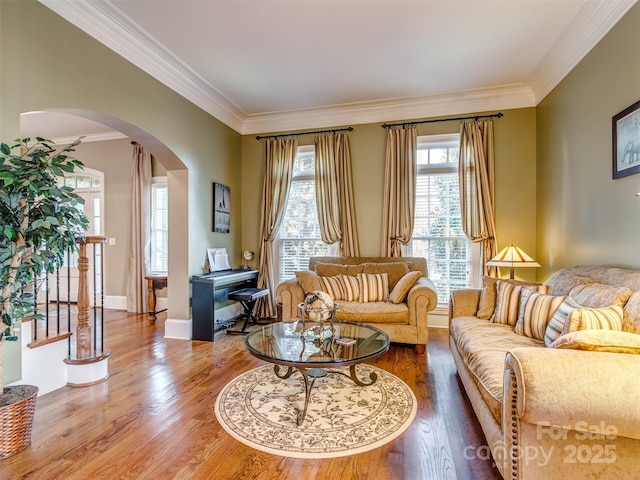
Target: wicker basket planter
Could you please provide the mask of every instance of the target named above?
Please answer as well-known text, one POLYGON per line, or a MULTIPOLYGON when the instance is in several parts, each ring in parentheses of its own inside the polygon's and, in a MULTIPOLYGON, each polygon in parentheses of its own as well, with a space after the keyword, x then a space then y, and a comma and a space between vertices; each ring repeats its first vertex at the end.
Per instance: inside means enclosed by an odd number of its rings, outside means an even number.
POLYGON ((14 454, 26 447, 31 443, 31 433, 37 398, 38 387, 29 385, 21 385, 5 388, 3 393, 0 397, 0 460, 14 454))

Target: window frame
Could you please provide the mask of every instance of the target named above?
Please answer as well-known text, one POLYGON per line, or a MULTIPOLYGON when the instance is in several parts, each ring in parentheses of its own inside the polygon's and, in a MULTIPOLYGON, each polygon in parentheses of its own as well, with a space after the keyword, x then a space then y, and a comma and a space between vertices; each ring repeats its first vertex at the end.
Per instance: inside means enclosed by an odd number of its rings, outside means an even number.
POLYGON ((167 176, 152 177, 150 208, 151 216, 149 223, 149 273, 166 273, 168 270, 168 191, 168 183, 167 176), (154 221, 155 217, 155 200, 154 189, 158 189, 158 186, 165 189, 167 193, 167 205, 166 218, 167 220, 165 229, 157 228, 154 221), (153 239, 155 231, 164 231, 166 250, 164 254, 166 261, 166 269, 158 269, 154 268, 154 254, 155 252, 153 239))

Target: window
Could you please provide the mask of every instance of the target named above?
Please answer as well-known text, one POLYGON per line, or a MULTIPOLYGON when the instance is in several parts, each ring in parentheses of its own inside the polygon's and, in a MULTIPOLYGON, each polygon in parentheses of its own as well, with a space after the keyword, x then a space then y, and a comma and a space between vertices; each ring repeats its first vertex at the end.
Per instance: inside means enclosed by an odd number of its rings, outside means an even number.
POLYGON ((150 262, 149 267, 152 272, 168 272, 168 198, 167 177, 153 177, 152 181, 151 196, 151 221, 150 244, 150 262))
POLYGON ((329 255, 333 253, 332 247, 322 242, 317 214, 315 187, 315 158, 313 146, 300 146, 298 150, 294 165, 290 192, 278 238, 274 243, 276 271, 275 276, 281 282, 295 277, 295 271, 307 269, 310 256, 329 255))
POLYGON ((429 277, 435 283, 438 293, 438 303, 447 303, 451 290, 474 285, 477 272, 473 267, 478 251, 463 233, 461 222, 458 172, 459 134, 451 135, 418 136, 417 174, 415 212, 413 236, 408 246, 408 255, 427 258, 429 277))

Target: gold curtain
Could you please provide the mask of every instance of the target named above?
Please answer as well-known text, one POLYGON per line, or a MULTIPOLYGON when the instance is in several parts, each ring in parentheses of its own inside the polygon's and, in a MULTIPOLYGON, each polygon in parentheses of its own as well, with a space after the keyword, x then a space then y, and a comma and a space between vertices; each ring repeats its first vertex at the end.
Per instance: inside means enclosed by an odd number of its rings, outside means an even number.
POLYGON ((273 253, 272 243, 281 225, 290 189, 293 167, 297 152, 298 142, 297 138, 279 138, 266 140, 266 162, 261 213, 261 242, 258 259, 259 267, 259 272, 257 284, 258 288, 269 288, 269 295, 260 299, 256 306, 259 316, 263 318, 274 316, 275 292, 273 253))
POLYGON ((494 161, 493 138, 493 124, 491 120, 484 121, 462 122, 460 130, 460 139, 459 176, 461 203, 461 213, 463 230, 469 239, 474 242, 483 242, 483 258, 481 259, 485 275, 496 273, 496 267, 487 267, 485 263, 497 254, 497 246, 494 209, 494 161))
POLYGON ((343 132, 332 135, 315 136, 316 195, 318 215, 322 241, 328 244, 332 244, 339 240, 339 255, 347 257, 359 257, 359 249, 353 189, 351 162, 347 136, 343 132))
POLYGON ((389 257, 399 257, 403 255, 403 248, 411 239, 414 225, 417 149, 417 139, 416 128, 413 126, 408 128, 389 128, 387 138, 384 190, 383 221, 381 255, 389 257))
POLYGON ((132 195, 131 202, 130 229, 130 236, 128 262, 127 289, 127 312, 143 313, 147 311, 147 287, 145 277, 149 265, 150 251, 151 189, 152 178, 150 153, 136 142, 134 146, 131 174, 132 195))

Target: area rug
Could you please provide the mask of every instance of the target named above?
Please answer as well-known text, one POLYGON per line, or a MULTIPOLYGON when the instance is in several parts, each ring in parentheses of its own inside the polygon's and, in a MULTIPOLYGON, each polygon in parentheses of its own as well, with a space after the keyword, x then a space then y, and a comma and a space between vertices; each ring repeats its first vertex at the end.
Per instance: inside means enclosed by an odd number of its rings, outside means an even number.
MULTIPOLYGON (((298 371, 285 381, 275 375, 273 365, 266 365, 247 372, 237 377, 224 387, 216 399, 215 414, 222 427, 235 439, 258 450, 287 457, 306 458, 331 458, 361 453, 378 447, 396 438, 408 428, 415 417, 417 409, 417 401, 409 387, 397 377, 385 371, 366 364, 356 366, 358 378, 368 380, 372 371, 379 377, 373 385, 361 387, 356 385, 347 377, 337 374, 329 374, 316 380, 312 390, 306 418, 299 427, 296 423, 298 409, 303 409, 305 393, 302 376, 298 371)), ((348 368, 341 371, 348 374, 348 368)))

